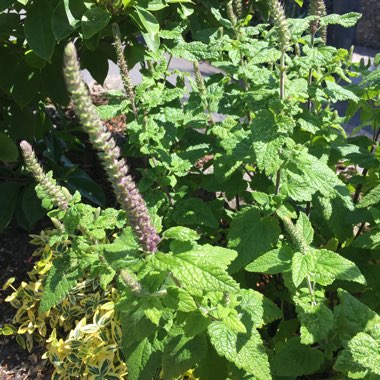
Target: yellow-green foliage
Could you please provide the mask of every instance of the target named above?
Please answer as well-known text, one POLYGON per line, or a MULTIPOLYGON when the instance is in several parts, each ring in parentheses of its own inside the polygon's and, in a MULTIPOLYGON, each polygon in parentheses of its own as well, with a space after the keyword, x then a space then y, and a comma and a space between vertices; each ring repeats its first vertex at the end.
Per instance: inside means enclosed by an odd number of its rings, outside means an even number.
MULTIPOLYGON (((6 299, 17 311, 13 319, 13 325, 7 324, 0 328, 0 334, 7 335, 15 335, 17 341, 22 348, 32 351, 35 344, 45 347, 46 351, 42 356, 51 362, 54 367, 53 380, 68 380, 74 378, 93 380, 118 380, 127 378, 127 368, 120 356, 121 332, 120 324, 114 309, 118 296, 116 289, 110 286, 104 291, 99 285, 96 279, 83 279, 62 302, 47 312, 41 314, 38 310, 43 290, 43 281, 51 266, 52 261, 55 256, 54 249, 48 245, 49 232, 42 232, 40 236, 34 236, 32 243, 39 246, 33 255, 39 257, 32 271, 28 273, 30 281, 21 283, 17 289, 13 287, 14 277, 8 281, 3 288, 12 287, 14 291, 6 299)), ((180 379, 195 380, 191 370, 180 379)))
MULTIPOLYGON (((10 295, 5 299, 18 310, 13 319, 14 326, 7 325, 2 333, 15 333, 17 342, 25 349, 31 351, 35 344, 46 346, 44 357, 49 359, 55 368, 52 379, 69 379, 78 375, 81 379, 124 379, 127 373, 126 366, 119 356, 119 346, 121 338, 121 330, 114 311, 114 302, 118 296, 116 290, 110 286, 107 290, 102 290, 95 279, 85 279, 77 284, 75 288, 64 301, 46 313, 39 313, 38 309, 43 289, 43 280, 51 265, 54 253, 50 246, 46 244, 46 235, 35 236, 32 242, 40 247, 35 251, 34 256, 39 256, 39 260, 29 274, 30 281, 24 282, 10 295)), ((7 282, 6 286, 11 286, 12 280, 7 282)))

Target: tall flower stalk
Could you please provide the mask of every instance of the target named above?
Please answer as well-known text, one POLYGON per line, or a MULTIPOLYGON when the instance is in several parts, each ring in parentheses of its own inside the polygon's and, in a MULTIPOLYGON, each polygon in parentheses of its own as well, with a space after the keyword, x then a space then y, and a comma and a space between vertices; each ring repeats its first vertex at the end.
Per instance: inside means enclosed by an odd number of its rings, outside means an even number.
POLYGON ((69 43, 65 49, 64 60, 65 64, 64 69, 64 75, 67 87, 70 93, 77 114, 81 121, 83 127, 89 135, 90 141, 96 149, 115 192, 118 201, 126 212, 130 221, 132 227, 139 239, 144 250, 149 253, 154 253, 157 249, 160 239, 153 225, 146 205, 132 178, 128 173, 129 169, 125 160, 120 158, 120 150, 111 135, 101 121, 93 104, 80 74, 80 68, 75 47, 73 43, 69 43))
POLYGON ((137 119, 137 110, 135 102, 135 94, 132 83, 128 67, 127 62, 124 56, 124 51, 121 40, 119 27, 117 23, 113 23, 112 28, 113 33, 115 50, 116 50, 117 62, 119 67, 124 89, 131 103, 133 112, 137 119))
POLYGON ((27 170, 30 172, 46 194, 51 202, 56 206, 62 210, 67 210, 69 202, 72 198, 70 194, 67 190, 56 184, 56 181, 52 177, 45 173, 43 169, 39 163, 31 146, 28 142, 24 140, 20 144, 20 146, 27 170))
MULTIPOLYGON (((283 100, 285 99, 285 83, 286 73, 285 58, 286 52, 290 44, 290 37, 291 37, 288 24, 283 6, 282 5, 279 0, 270 0, 269 3, 271 13, 279 40, 281 54, 280 61, 280 99, 283 100)), ((278 195, 280 190, 281 174, 281 169, 278 169, 276 175, 276 180, 275 191, 278 195)))

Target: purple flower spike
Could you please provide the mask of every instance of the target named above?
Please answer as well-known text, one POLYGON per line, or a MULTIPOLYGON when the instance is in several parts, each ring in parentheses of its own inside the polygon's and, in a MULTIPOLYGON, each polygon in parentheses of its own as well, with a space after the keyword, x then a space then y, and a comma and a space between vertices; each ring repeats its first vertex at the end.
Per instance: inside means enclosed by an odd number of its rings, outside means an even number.
POLYGON ((120 151, 111 135, 101 121, 88 93, 87 89, 80 75, 80 68, 75 47, 73 43, 69 43, 65 48, 64 63, 65 61, 64 73, 66 84, 71 96, 77 114, 81 121, 84 128, 88 134, 91 142, 98 151, 104 167, 115 192, 118 201, 127 214, 133 229, 138 237, 143 248, 146 252, 153 253, 157 251, 157 245, 161 241, 153 225, 146 205, 132 178, 128 173, 129 169, 124 159, 120 159, 120 151))

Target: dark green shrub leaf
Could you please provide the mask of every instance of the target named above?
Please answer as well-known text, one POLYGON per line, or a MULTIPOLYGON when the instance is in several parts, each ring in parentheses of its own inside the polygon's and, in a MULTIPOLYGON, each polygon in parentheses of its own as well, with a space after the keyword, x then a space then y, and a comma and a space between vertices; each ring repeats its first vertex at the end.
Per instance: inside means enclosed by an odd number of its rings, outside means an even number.
POLYGON ((0 133, 0 161, 10 162, 14 162, 17 161, 18 155, 18 149, 16 145, 11 138, 10 138, 5 134, 1 132, 0 133))
POLYGON ((51 21, 53 13, 53 9, 49 1, 45 0, 42 0, 37 2, 33 2, 28 9, 24 27, 26 39, 31 49, 38 55, 50 63, 54 50, 55 44, 55 39, 51 25, 51 21))
POLYGON ((16 182, 2 182, 0 185, 0 232, 4 230, 8 225, 11 220, 15 210, 17 202, 20 187, 20 183, 16 182))
POLYGON ((109 12, 103 9, 97 7, 93 7, 85 12, 82 17, 81 22, 83 34, 85 39, 89 39, 97 33, 105 28, 108 24, 111 18, 111 16, 109 12))

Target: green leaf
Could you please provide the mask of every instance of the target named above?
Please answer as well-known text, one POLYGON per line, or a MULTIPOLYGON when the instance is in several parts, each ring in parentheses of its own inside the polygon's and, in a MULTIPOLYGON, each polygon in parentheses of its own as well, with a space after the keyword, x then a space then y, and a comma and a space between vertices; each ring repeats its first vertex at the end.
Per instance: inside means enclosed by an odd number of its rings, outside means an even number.
POLYGON ((81 22, 83 34, 85 39, 89 39, 97 33, 105 28, 108 24, 111 18, 111 16, 109 12, 103 9, 97 7, 93 7, 85 12, 82 17, 81 22))
POLYGON ((320 342, 327 338, 329 334, 334 327, 334 317, 332 311, 326 306, 322 303, 315 305, 297 305, 296 310, 297 308, 298 318, 301 323, 301 343, 306 345, 309 344, 313 344, 317 342, 320 342))
POLYGON ((320 21, 321 26, 325 26, 335 24, 335 25, 339 25, 347 28, 355 26, 357 22, 362 16, 360 13, 352 12, 350 12, 343 15, 333 14, 331 14, 321 18, 320 21))
POLYGON ((320 350, 311 348, 300 343, 300 339, 296 337, 293 337, 276 349, 273 364, 273 368, 277 375, 280 376, 298 377, 315 373, 321 366, 324 361, 324 355, 320 350))
POLYGON ((94 181, 83 171, 78 169, 73 172, 66 178, 68 182, 68 186, 71 190, 75 191, 79 191, 83 197, 100 206, 104 206, 106 201, 104 192, 102 188, 94 181))
POLYGON ((350 352, 354 361, 358 363, 358 364, 376 375, 380 375, 380 342, 372 337, 368 334, 360 332, 348 343, 348 349, 350 352))
POLYGON ((378 230, 371 230, 361 235, 356 239, 354 241, 352 244, 353 247, 368 249, 375 250, 380 246, 380 231, 378 230))
POLYGON ((315 273, 313 279, 318 283, 325 286, 329 285, 336 279, 356 282, 362 284, 366 284, 366 281, 359 269, 354 263, 334 252, 325 249, 313 250, 314 268, 315 273))
POLYGON ((356 207, 359 208, 366 208, 370 206, 377 205, 380 201, 380 185, 377 185, 377 186, 364 196, 357 205, 356 207))
POLYGON ((374 322, 380 322, 380 318, 374 311, 354 297, 344 290, 338 288, 338 295, 340 300, 340 304, 334 310, 338 335, 343 344, 346 345, 349 340, 358 333, 361 332, 366 331, 368 327, 374 322))
POLYGON ((133 17, 137 22, 143 30, 149 34, 155 35, 158 34, 159 30, 159 24, 157 20, 152 13, 141 7, 135 5, 134 10, 137 17, 133 17))
POLYGON ((269 367, 268 358, 261 340, 260 334, 254 329, 244 334, 235 332, 229 329, 223 322, 216 321, 209 324, 208 331, 211 342, 219 355, 226 357, 226 359, 235 364, 238 368, 243 369, 248 373, 254 375, 257 380, 268 380, 272 378, 269 367))
POLYGON ((69 293, 76 285, 78 280, 79 274, 78 266, 72 266, 70 258, 66 252, 66 256, 57 258, 52 262, 52 266, 49 271, 44 284, 44 289, 39 308, 39 312, 42 313, 49 311, 53 307, 62 302, 69 293))
POLYGON ((292 279, 295 286, 298 287, 309 273, 312 271, 313 265, 313 258, 309 253, 305 254, 304 254, 300 252, 296 252, 293 256, 292 261, 292 279))
POLYGON ((46 211, 42 208, 41 203, 36 194, 34 184, 30 184, 23 190, 22 195, 22 202, 21 200, 22 210, 28 224, 29 229, 32 229, 37 221, 41 219, 45 214, 46 216, 46 211))
POLYGON ((174 277, 189 294, 199 296, 210 291, 219 291, 234 292, 238 290, 238 284, 227 274, 226 269, 227 265, 236 257, 236 252, 223 248, 218 248, 207 245, 197 247, 193 250, 181 253, 175 255, 158 253, 151 257, 151 262, 156 269, 171 272, 174 277))
POLYGON ((184 289, 172 286, 166 287, 167 295, 164 299, 165 304, 170 308, 180 311, 188 313, 197 310, 198 308, 192 296, 187 292, 184 289))
POLYGON ((197 363, 205 357, 207 352, 207 341, 205 335, 200 335, 193 337, 187 337, 181 334, 171 338, 165 346, 165 349, 163 354, 162 371, 164 380, 170 380, 176 378, 184 373, 188 370, 196 367, 197 363))
POLYGON ((11 138, 10 138, 5 134, 1 132, 0 133, 0 161, 10 162, 14 162, 17 161, 18 155, 18 149, 16 145, 11 138))
POLYGON ((1 4, 0 5, 0 12, 4 11, 5 10, 15 2, 17 0, 3 0, 1 4))
POLYGON ((329 167, 321 160, 307 152, 307 150, 297 145, 297 149, 293 148, 292 156, 286 163, 281 171, 281 187, 280 191, 284 196, 288 196, 297 201, 311 201, 313 193, 320 192, 324 197, 332 198, 338 196, 348 204, 352 203, 351 199, 345 185, 329 167))
POLYGON ((55 38, 51 26, 51 21, 53 13, 53 9, 49 1, 45 0, 41 0, 33 2, 27 11, 24 27, 25 35, 28 44, 35 53, 50 63, 54 50, 55 44, 55 38))
POLYGON ((171 239, 181 241, 191 241, 198 240, 200 237, 197 232, 191 229, 186 227, 176 226, 177 227, 172 227, 165 231, 162 235, 164 239, 171 239))
POLYGON ((145 338, 140 341, 128 347, 125 353, 127 358, 126 362, 128 369, 128 380, 143 380, 147 379, 152 378, 152 376, 161 365, 161 361, 162 353, 159 349, 157 344, 153 341, 152 343, 149 338, 145 338))
POLYGON ((31 69, 29 66, 22 61, 21 60, 17 66, 16 66, 14 74, 15 75, 11 92, 13 98, 19 107, 23 108, 35 98, 39 91, 40 81, 41 73, 40 75, 40 70, 31 69))
POLYGON ((282 314, 279 308, 270 300, 262 295, 262 294, 251 289, 241 289, 239 296, 240 300, 239 308, 243 309, 249 316, 253 323, 256 328, 260 328, 264 325, 272 322, 277 319, 281 318, 282 314))
POLYGON ((278 126, 275 120, 273 113, 267 110, 261 110, 256 116, 252 123, 253 149, 255 153, 258 168, 265 171, 266 175, 271 175, 277 171, 280 166, 282 161, 279 154, 280 149, 284 142, 284 138, 278 130, 278 126))
POLYGON ((275 274, 283 272, 289 270, 291 266, 291 262, 293 254, 293 250, 288 246, 285 245, 280 248, 275 249, 265 253, 247 266, 245 269, 250 272, 254 272, 271 274, 275 274))
MULTIPOLYGON (((70 16, 67 13, 67 8, 70 12, 70 9, 66 5, 70 4, 68 0, 60 0, 54 10, 51 21, 52 25, 52 30, 55 38, 58 42, 69 36, 75 29, 76 24, 79 23, 79 19, 76 23, 71 23, 69 19, 70 16)), ((77 20, 72 20, 75 21, 77 20)))
POLYGON ((356 103, 360 100, 358 96, 357 96, 351 91, 341 86, 334 82, 327 80, 325 82, 327 87, 325 91, 330 97, 333 102, 350 100, 356 103))
POLYGON ((238 258, 230 265, 230 272, 235 273, 252 261, 257 258, 263 253, 269 251, 277 241, 280 233, 278 223, 274 218, 268 217, 261 218, 259 209, 254 207, 248 207, 243 210, 235 214, 235 215, 231 223, 231 228, 228 237, 229 238, 228 247, 238 250, 238 258))
POLYGON ((309 219, 305 213, 301 212, 300 211, 299 217, 296 223, 296 227, 303 236, 305 242, 309 245, 313 242, 314 231, 309 219))
POLYGON ((20 183, 16 182, 2 182, 0 185, 0 232, 4 230, 8 225, 12 218, 16 207, 20 187, 20 183))
POLYGON ((206 226, 212 228, 219 228, 219 223, 208 203, 198 198, 191 198, 179 202, 176 204, 174 214, 173 212, 173 217, 176 222, 181 225, 197 225, 206 226))

